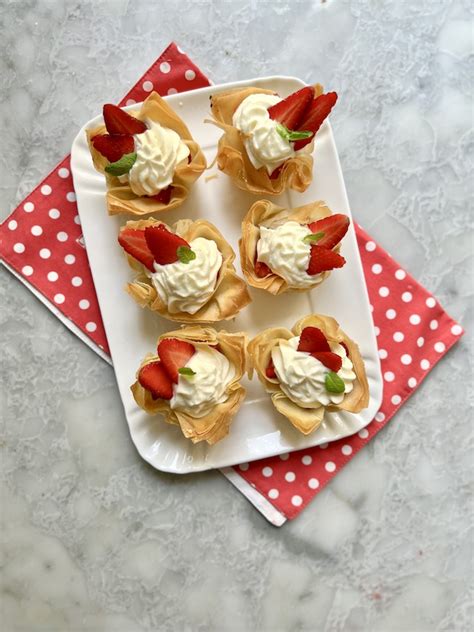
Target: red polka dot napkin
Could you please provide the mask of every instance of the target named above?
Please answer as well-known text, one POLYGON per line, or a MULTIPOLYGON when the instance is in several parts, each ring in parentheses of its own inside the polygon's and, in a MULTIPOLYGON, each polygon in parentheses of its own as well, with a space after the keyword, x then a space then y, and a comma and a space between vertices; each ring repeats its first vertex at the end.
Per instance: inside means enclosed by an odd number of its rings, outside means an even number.
MULTIPOLYGON (((288 518, 294 518, 328 482, 389 420, 434 366, 463 333, 462 328, 446 314, 437 301, 405 271, 360 228, 355 226, 373 312, 384 379, 384 399, 380 410, 371 424, 354 436, 329 444, 224 470, 224 474, 274 524, 280 525, 288 518)), ((2 263, 26 285, 75 333, 109 362, 107 342, 80 228, 68 156, 19 205, 0 227, 0 256, 2 263)), ((163 95, 209 86, 209 81, 176 44, 172 43, 124 98, 120 106, 143 101, 153 89, 163 95)))

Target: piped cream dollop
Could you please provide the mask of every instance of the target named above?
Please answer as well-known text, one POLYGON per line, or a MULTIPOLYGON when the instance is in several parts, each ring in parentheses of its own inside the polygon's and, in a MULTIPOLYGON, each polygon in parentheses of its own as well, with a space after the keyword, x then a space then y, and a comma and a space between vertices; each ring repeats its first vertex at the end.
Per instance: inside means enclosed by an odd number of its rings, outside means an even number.
POLYGON ((154 196, 171 184, 177 164, 189 157, 190 150, 175 131, 165 127, 154 121, 146 120, 148 128, 145 132, 134 135, 136 160, 126 177, 132 190, 136 195, 145 196, 154 196))
POLYGON ((292 143, 281 136, 277 131, 277 121, 271 119, 268 112, 268 108, 283 100, 279 96, 268 94, 259 93, 250 95, 243 100, 236 110, 233 116, 233 125, 244 135, 244 145, 252 165, 257 169, 264 166, 269 175, 288 159, 296 155, 292 143))
POLYGON ((260 238, 257 244, 257 259, 267 264, 273 272, 283 278, 291 287, 304 288, 312 286, 322 278, 322 274, 311 275, 307 273, 310 257, 311 245, 303 241, 306 236, 311 234, 311 230, 306 226, 302 225, 295 221, 289 221, 275 228, 260 227, 260 238))
POLYGON ((167 305, 169 313, 186 312, 194 315, 211 297, 215 289, 217 278, 223 259, 222 255, 214 241, 202 237, 198 237, 190 242, 190 247, 196 255, 196 258, 188 263, 177 262, 161 265, 156 262, 154 263, 155 273, 148 273, 155 288, 160 298, 167 305))
POLYGON ((186 365, 196 373, 191 377, 180 375, 178 383, 174 388, 173 396, 170 402, 171 409, 180 409, 195 417, 204 417, 211 408, 227 399, 226 389, 235 376, 235 368, 224 355, 215 349, 209 347, 197 349, 186 365))
POLYGON ((288 398, 303 408, 311 408, 341 403, 345 395, 353 390, 353 383, 356 378, 352 363, 345 350, 339 343, 329 342, 331 350, 342 358, 342 367, 337 373, 344 383, 345 388, 344 393, 333 393, 326 390, 325 383, 325 376, 330 370, 318 360, 306 352, 298 351, 299 335, 283 342, 272 349, 272 358, 277 376, 282 390, 288 398))

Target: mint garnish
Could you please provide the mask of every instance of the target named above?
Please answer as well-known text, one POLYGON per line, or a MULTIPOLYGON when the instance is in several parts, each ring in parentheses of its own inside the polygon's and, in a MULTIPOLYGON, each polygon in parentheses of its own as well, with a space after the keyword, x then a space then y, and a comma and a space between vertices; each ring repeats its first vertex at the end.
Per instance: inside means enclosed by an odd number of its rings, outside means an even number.
POLYGON ((308 131, 293 131, 288 129, 287 127, 280 123, 277 123, 276 130, 282 138, 291 142, 308 138, 312 136, 314 132, 308 131))
POLYGON ((196 374, 194 370, 193 370, 189 367, 181 367, 183 368, 179 368, 178 371, 179 374, 187 377, 191 377, 195 375, 196 374))
POLYGON ((339 376, 336 372, 331 371, 326 374, 325 379, 325 386, 327 391, 334 393, 343 393, 345 390, 345 385, 343 380, 339 376))
POLYGON ((187 246, 179 246, 177 249, 177 254, 179 261, 185 264, 187 264, 191 261, 195 259, 196 259, 196 254, 187 246))
POLYGON ((115 176, 119 176, 127 174, 130 170, 135 162, 138 155, 134 152, 128 154, 124 154, 118 161, 111 163, 105 167, 105 171, 111 175, 115 176))
POLYGON ((321 239, 324 237, 325 233, 323 232, 317 232, 319 233, 314 233, 307 235, 303 238, 303 242, 309 244, 316 243, 321 239))

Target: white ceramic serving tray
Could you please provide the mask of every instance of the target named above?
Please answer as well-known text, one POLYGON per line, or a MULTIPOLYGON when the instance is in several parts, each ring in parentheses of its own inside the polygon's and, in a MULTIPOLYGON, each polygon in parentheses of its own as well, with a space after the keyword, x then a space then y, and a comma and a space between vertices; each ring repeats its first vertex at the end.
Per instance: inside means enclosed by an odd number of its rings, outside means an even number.
MULTIPOLYGON (((124 290, 124 284, 134 276, 117 242, 119 227, 129 218, 124 216, 109 217, 106 210, 104 178, 94 168, 86 141, 85 129, 103 122, 98 116, 82 128, 73 143, 71 162, 78 207, 90 264, 122 400, 132 439, 142 457, 157 469, 175 473, 187 473, 237 464, 333 441, 356 433, 372 420, 382 401, 382 380, 370 307, 353 225, 342 242, 342 253, 348 262, 344 268, 333 273, 320 288, 305 294, 286 294, 276 297, 255 289, 250 289, 253 301, 234 321, 215 325, 233 331, 246 331, 250 337, 265 328, 280 325, 290 327, 304 315, 314 312, 334 316, 351 338, 358 342, 366 367, 370 390, 370 406, 359 414, 327 413, 321 427, 307 437, 299 433, 274 408, 255 375, 252 381, 244 380, 248 395, 232 424, 230 434, 216 445, 194 444, 183 437, 178 428, 164 423, 159 416, 152 417, 137 407, 130 390, 137 368, 145 354, 155 350, 158 335, 180 326, 139 307, 124 290)), ((195 183, 187 202, 179 208, 158 216, 169 224, 180 218, 207 218, 219 228, 238 254, 241 218, 257 198, 236 188, 224 174, 213 167, 195 183)), ((268 77, 206 88, 165 97, 170 104, 185 121, 194 137, 201 145, 209 165, 215 159, 217 141, 222 132, 214 126, 203 122, 209 115, 209 96, 218 91, 239 86, 253 85, 273 90, 285 97, 305 84, 298 79, 289 77, 268 77)), ((272 199, 281 206, 292 207, 323 199, 333 211, 351 215, 331 127, 327 121, 317 133, 313 182, 305 193, 290 192, 272 199)), ((240 268, 237 255, 236 266, 240 268)))

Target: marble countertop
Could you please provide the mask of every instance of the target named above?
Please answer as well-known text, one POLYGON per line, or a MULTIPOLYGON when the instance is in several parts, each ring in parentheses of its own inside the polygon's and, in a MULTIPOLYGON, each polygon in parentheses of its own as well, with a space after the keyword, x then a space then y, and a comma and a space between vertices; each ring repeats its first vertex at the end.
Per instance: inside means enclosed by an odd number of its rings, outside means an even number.
MULTIPOLYGON (((74 336, 4 269, 0 269, 3 482, 2 495, 2 629, 14 631, 263 631, 463 631, 473 628, 470 589, 472 496, 471 401, 468 391, 471 352, 467 335, 437 367, 393 422, 329 484, 296 520, 274 529, 217 471, 184 478, 158 474, 140 459, 130 441, 112 369, 74 336)), ((435 295, 468 330, 472 325, 472 194, 471 9, 468 1, 371 2, 366 0, 208 2, 134 0, 84 1, 3 1, 2 8, 0 121, 3 130, 1 218, 67 153, 77 129, 107 101, 117 100, 173 38, 217 82, 274 74, 291 74, 310 82, 319 81, 339 92, 341 101, 333 126, 355 218, 435 295)))

